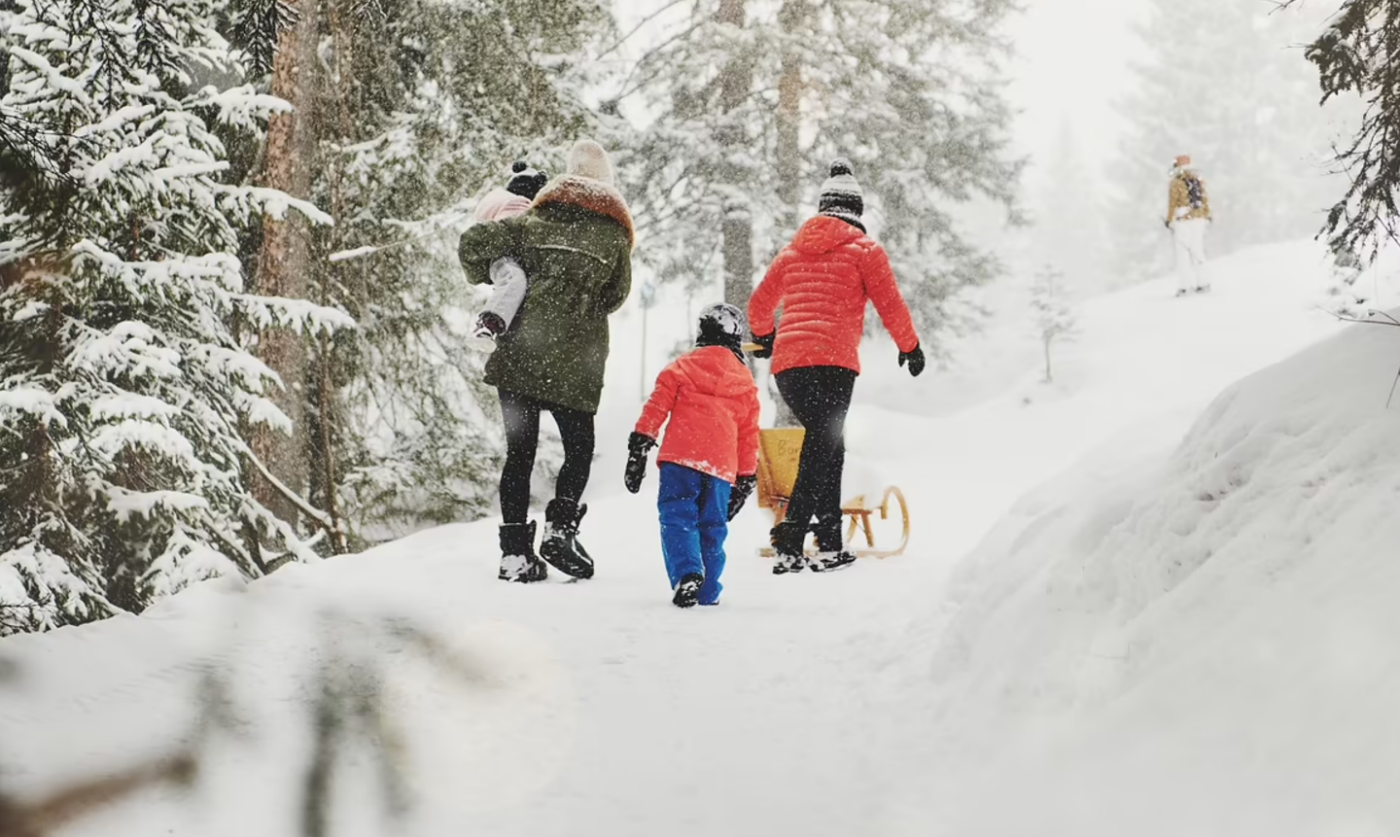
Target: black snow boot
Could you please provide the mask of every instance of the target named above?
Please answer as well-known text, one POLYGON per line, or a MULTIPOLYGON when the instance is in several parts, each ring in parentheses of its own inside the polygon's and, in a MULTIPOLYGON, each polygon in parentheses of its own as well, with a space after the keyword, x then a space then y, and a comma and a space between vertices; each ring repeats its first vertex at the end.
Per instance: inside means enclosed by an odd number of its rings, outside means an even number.
POLYGON ((784 521, 773 528, 770 532, 770 540, 775 552, 775 561, 772 571, 775 575, 801 572, 807 564, 807 559, 804 553, 805 529, 794 522, 784 521))
POLYGON ((574 501, 558 497, 546 506, 546 523, 540 550, 541 557, 552 566, 573 578, 588 579, 594 575, 594 562, 577 538, 580 522, 588 507, 574 501))
POLYGON ((810 563, 813 572, 828 572, 848 567, 856 561, 856 555, 845 546, 841 531, 842 518, 838 515, 834 520, 819 519, 814 529, 817 542, 818 554, 810 563))
POLYGON ((704 581, 704 577, 699 574, 692 573, 684 576, 677 585, 673 599, 673 605, 682 608, 690 608, 697 604, 699 591, 704 581))
POLYGON ((547 578, 548 567, 535 553, 533 544, 537 526, 533 520, 527 523, 501 525, 499 531, 500 546, 502 555, 498 577, 502 581, 525 583, 542 581, 547 578))

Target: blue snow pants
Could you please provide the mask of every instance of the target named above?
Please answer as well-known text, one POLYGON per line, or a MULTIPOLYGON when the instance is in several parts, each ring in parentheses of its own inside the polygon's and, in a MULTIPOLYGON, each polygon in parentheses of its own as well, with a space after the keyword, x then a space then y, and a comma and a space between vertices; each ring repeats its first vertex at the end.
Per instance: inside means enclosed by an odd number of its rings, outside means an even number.
POLYGON ((725 565, 724 543, 727 533, 727 515, 731 484, 721 479, 677 464, 664 462, 659 464, 660 486, 658 501, 663 553, 672 589, 688 574, 702 574, 705 580, 699 592, 698 601, 701 605, 717 604, 722 587, 719 580, 725 565))

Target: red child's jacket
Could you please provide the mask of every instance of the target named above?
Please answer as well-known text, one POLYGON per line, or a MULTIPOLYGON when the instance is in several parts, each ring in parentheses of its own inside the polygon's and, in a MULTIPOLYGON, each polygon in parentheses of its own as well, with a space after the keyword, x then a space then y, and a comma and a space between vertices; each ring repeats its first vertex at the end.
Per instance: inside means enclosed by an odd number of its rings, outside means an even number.
POLYGON ((863 330, 867 300, 871 302, 901 352, 913 351, 919 342, 909 311, 897 285, 889 260, 882 247, 858 228, 838 218, 819 215, 804 223, 790 244, 779 253, 748 303, 748 319, 754 335, 764 337, 773 333, 776 307, 782 306, 782 326, 777 335, 772 354, 772 372, 778 373, 794 367, 837 366, 860 372, 858 349, 863 330))
POLYGON ((657 438, 662 425, 669 420, 657 461, 673 463, 734 483, 737 477, 756 474, 757 467, 759 419, 760 408, 756 385, 746 365, 730 350, 721 346, 707 346, 695 350, 668 365, 658 376, 655 389, 644 407, 634 431, 653 439, 657 438))

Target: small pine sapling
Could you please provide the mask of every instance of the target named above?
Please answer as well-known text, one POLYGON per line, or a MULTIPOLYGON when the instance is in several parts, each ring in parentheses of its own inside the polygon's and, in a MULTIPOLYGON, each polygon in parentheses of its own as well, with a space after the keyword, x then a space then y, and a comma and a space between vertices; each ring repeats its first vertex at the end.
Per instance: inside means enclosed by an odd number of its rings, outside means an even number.
POLYGON ((1052 357, 1052 346, 1055 342, 1073 339, 1077 331, 1077 327, 1073 312, 1065 300, 1065 289, 1062 273, 1047 264, 1037 276, 1031 290, 1031 306, 1035 314, 1036 331, 1042 343, 1045 362, 1045 383, 1053 382, 1052 357))
POLYGON ((1333 242, 1327 286, 1325 293, 1324 305, 1329 312, 1348 317, 1361 317, 1367 311, 1368 295, 1356 284, 1365 271, 1365 265, 1352 247, 1344 242, 1339 240, 1333 242))

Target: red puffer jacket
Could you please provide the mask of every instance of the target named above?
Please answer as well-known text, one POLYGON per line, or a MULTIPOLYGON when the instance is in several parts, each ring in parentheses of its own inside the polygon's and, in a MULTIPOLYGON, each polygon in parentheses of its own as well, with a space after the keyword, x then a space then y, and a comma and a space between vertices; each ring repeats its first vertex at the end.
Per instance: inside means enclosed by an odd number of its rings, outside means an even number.
POLYGON ((759 417, 760 408, 756 385, 747 367, 728 349, 717 345, 697 349, 670 364, 658 375, 656 387, 643 410, 634 430, 653 439, 657 438, 663 423, 669 422, 657 461, 678 464, 734 483, 737 476, 756 474, 757 465, 759 417))
POLYGON ((901 352, 912 351, 919 342, 912 320, 898 287, 886 253, 881 246, 855 226, 836 218, 819 215, 807 221, 774 261, 748 304, 748 320, 755 336, 765 337, 773 332, 775 311, 782 305, 782 324, 777 335, 771 360, 774 374, 795 367, 834 366, 860 371, 858 349, 863 330, 867 299, 871 302, 901 352))

